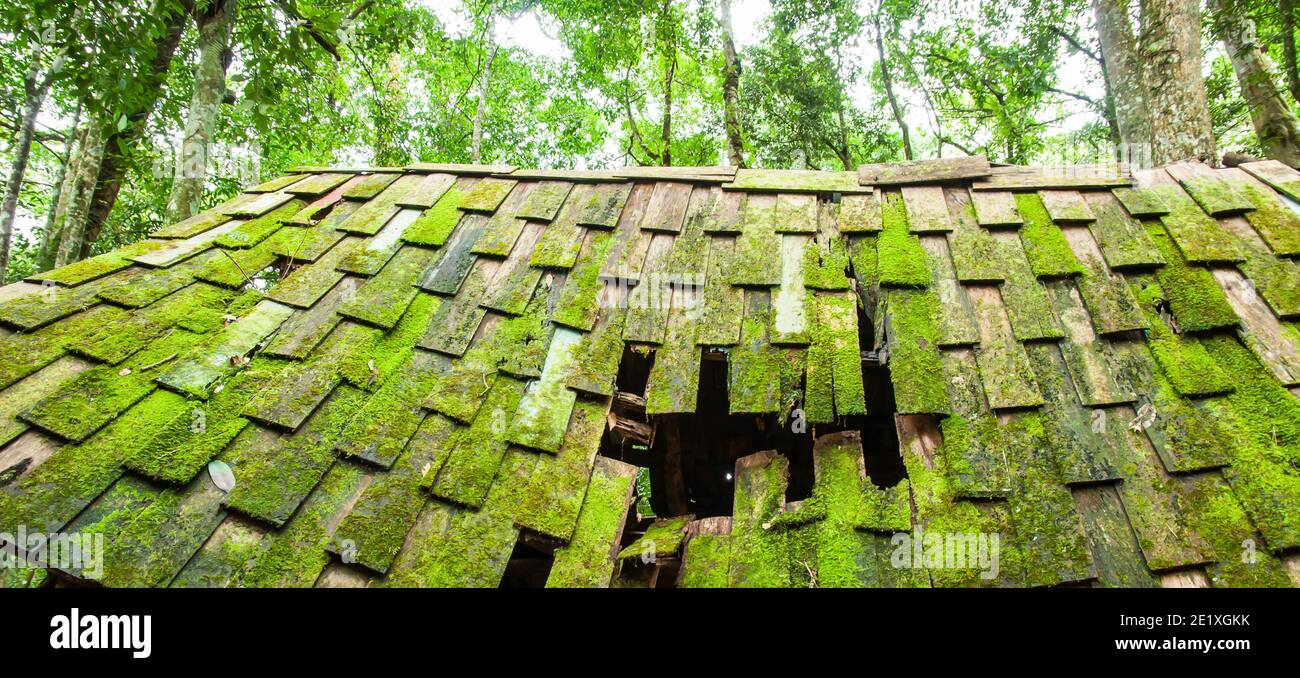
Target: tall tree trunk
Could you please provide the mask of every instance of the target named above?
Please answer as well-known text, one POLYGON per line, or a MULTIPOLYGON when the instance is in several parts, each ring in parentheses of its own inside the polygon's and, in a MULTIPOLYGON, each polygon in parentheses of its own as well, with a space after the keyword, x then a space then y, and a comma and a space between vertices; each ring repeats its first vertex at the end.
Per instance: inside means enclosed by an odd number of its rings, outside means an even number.
POLYGON ((477 165, 482 163, 482 151, 483 124, 488 110, 488 97, 493 65, 499 49, 499 44, 495 41, 492 33, 494 23, 489 21, 487 33, 489 44, 489 52, 478 87, 478 102, 473 124, 471 148, 472 162, 477 165))
POLYGON ((745 160, 743 129, 740 117, 740 109, 738 89, 741 72, 741 67, 735 46, 731 12, 731 0, 720 0, 720 13, 724 59, 725 64, 723 86, 725 128, 728 142, 728 157, 731 165, 740 168, 746 167, 745 160))
POLYGON ((88 256, 110 214, 120 191, 127 163, 124 153, 134 146, 144 132, 153 109, 162 92, 170 65, 193 9, 194 0, 182 0, 175 4, 170 0, 162 0, 155 6, 163 13, 164 31, 154 44, 152 54, 142 65, 135 77, 141 91, 149 94, 140 99, 133 110, 123 112, 126 118, 126 126, 117 129, 104 140, 104 150, 98 180, 89 208, 84 230, 80 236, 81 246, 74 261, 88 256))
POLYGON ((910 137, 909 129, 894 90, 893 80, 884 44, 881 17, 884 7, 879 7, 874 17, 875 37, 879 65, 882 81, 892 112, 901 134, 905 159, 913 161, 914 157, 910 137))
POLYGON ((1297 54, 1295 38, 1295 13, 1294 0, 1280 0, 1281 24, 1282 41, 1286 72, 1286 83, 1294 101, 1300 102, 1300 69, 1297 65, 1297 54))
POLYGON ((72 263, 82 258, 89 216, 105 156, 104 120, 93 116, 89 121, 81 143, 75 176, 70 190, 66 191, 66 201, 60 221, 56 223, 57 242, 53 265, 57 267, 72 263))
POLYGON ((72 122, 65 136, 64 149, 53 185, 53 189, 42 234, 41 245, 36 258, 37 271, 44 271, 52 267, 58 240, 55 234, 55 225, 60 221, 60 211, 65 209, 66 200, 65 195, 69 192, 75 170, 70 171, 82 133, 80 127, 83 104, 79 102, 75 110, 72 122))
POLYGON ((168 202, 169 221, 176 222, 186 219, 199 211, 204 190, 211 144, 220 107, 227 97, 226 72, 231 60, 231 45, 238 0, 212 0, 208 7, 196 15, 199 57, 194 74, 194 90, 191 101, 176 175, 168 202))
POLYGON ((43 69, 39 45, 32 53, 30 65, 23 82, 25 98, 12 165, 6 182, 3 202, 0 206, 0 285, 4 282, 9 261, 17 204, 35 133, 36 120, 55 77, 63 64, 64 56, 61 52, 48 68, 43 69))
POLYGON ((1093 7, 1100 42, 1104 73, 1114 109, 1114 115, 1120 143, 1132 149, 1150 144, 1150 121, 1146 104, 1147 89, 1133 29, 1122 0, 1094 0, 1093 7))
POLYGON ((1210 0, 1212 30, 1223 44, 1229 56, 1243 96, 1249 107, 1254 128, 1265 155, 1293 167, 1300 167, 1300 122, 1286 103, 1281 92, 1276 85, 1276 75, 1259 41, 1253 20, 1230 0, 1210 0))
POLYGON ((672 95, 677 63, 676 54, 676 46, 674 43, 669 59, 664 82, 663 117, 661 139, 662 145, 661 164, 666 167, 672 166, 671 146, 672 136, 672 95))
POLYGON ((1151 137, 1152 159, 1158 165, 1194 158, 1213 165, 1218 161, 1202 71, 1201 21, 1199 0, 1141 0, 1142 31, 1141 42, 1141 57, 1150 77, 1146 77, 1147 93, 1146 105, 1151 113, 1151 137))

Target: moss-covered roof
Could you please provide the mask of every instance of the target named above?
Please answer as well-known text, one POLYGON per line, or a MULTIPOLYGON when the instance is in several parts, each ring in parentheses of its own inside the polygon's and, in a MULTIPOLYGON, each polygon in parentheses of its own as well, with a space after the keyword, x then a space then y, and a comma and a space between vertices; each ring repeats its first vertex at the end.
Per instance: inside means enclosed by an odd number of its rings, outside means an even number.
POLYGON ((737 461, 732 519, 660 520, 653 551, 681 553, 683 585, 900 586, 1207 583, 1216 586, 1294 586, 1300 573, 1300 303, 1300 174, 1272 161, 1222 171, 1188 164, 1129 175, 1112 168, 998 168, 970 160, 863 168, 862 173, 673 168, 570 172, 427 164, 401 168, 301 168, 133 245, 0 289, 0 533, 91 530, 106 535, 103 584, 119 586, 497 585, 522 530, 558 540, 551 585, 605 586, 614 578, 637 468, 599 455, 625 342, 654 350, 645 404, 650 416, 695 412, 704 350, 725 351, 731 412, 785 415, 796 404, 815 439, 812 496, 787 504, 788 459, 759 449, 737 461), (868 481, 860 434, 816 432, 867 411, 861 363, 865 351, 887 356, 906 480, 885 490, 868 481), (990 581, 973 571, 891 567, 894 534, 998 533, 1001 573, 990 581), (259 273, 278 266, 291 272, 267 285, 259 273))

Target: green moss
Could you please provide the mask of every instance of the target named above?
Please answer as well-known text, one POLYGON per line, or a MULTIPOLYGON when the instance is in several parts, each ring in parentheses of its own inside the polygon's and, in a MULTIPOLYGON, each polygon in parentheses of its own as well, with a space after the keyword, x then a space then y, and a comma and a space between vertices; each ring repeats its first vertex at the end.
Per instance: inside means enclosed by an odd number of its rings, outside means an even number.
POLYGON ((822 234, 818 238, 824 238, 826 242, 811 241, 805 246, 803 271, 805 286, 811 289, 826 290, 848 290, 848 278, 846 274, 850 266, 848 249, 842 236, 831 234, 822 234))
POLYGON ((546 587, 607 587, 614 572, 613 550, 617 547, 615 539, 622 529, 628 509, 627 500, 633 478, 611 474, 598 465, 591 477, 574 532, 569 544, 556 550, 555 557, 546 587))
POLYGON ((165 391, 154 391, 151 395, 135 405, 83 443, 62 446, 43 463, 0 493, 0 531, 12 532, 20 525, 26 525, 29 531, 55 531, 64 527, 121 475, 120 462, 123 457, 149 442, 151 435, 187 409, 184 397, 165 391))
POLYGON ((408 539, 408 547, 403 549, 390 571, 385 585, 399 587, 493 587, 499 584, 519 534, 513 523, 513 500, 518 487, 532 469, 535 459, 533 453, 514 450, 508 453, 500 465, 500 472, 487 499, 480 510, 453 507, 438 501, 428 501, 408 539), (468 559, 466 553, 476 556, 468 559))
POLYGON ((1284 566, 1258 539, 1253 525, 1230 488, 1215 474, 1201 477, 1185 482, 1182 494, 1190 527, 1206 542, 1215 563, 1207 569, 1214 587, 1285 588, 1294 586, 1284 566))
POLYGON ((877 235, 853 237, 850 242, 848 251, 854 277, 857 281, 861 295, 865 291, 873 291, 880 286, 877 239, 877 235))
POLYGON ((1000 282, 1004 280, 1007 264, 1003 262, 1001 249, 997 242, 987 230, 978 226, 973 205, 968 203, 962 207, 964 218, 958 219, 958 226, 951 238, 951 254, 957 279, 962 282, 1000 282))
POLYGON ((366 333, 369 338, 349 353, 339 366, 339 372, 350 385, 370 391, 376 391, 398 372, 398 367, 410 356, 428 324, 443 302, 433 295, 417 292, 411 300, 391 331, 386 333, 372 329, 366 333))
POLYGON ((486 500, 494 478, 507 450, 506 429, 524 394, 524 383, 507 377, 497 377, 470 426, 456 428, 449 437, 446 445, 450 451, 447 461, 436 479, 429 478, 431 491, 434 495, 465 506, 480 507, 486 500))
POLYGON ((928 287, 932 277, 927 262, 927 255, 918 237, 910 234, 905 206, 900 195, 886 195, 883 204, 883 230, 876 240, 878 280, 882 286, 897 287, 928 287))
POLYGON ((170 329, 178 327, 197 334, 208 334, 222 326, 221 318, 232 296, 229 291, 202 283, 196 283, 167 297, 153 305, 133 312, 119 323, 103 328, 89 336, 68 342, 67 347, 71 352, 114 365, 119 364, 170 329))
POLYGON ((596 321, 602 293, 606 286, 600 277, 601 270, 615 239, 608 232, 593 232, 589 235, 585 251, 567 277, 553 316, 554 322, 585 331, 591 330, 596 321))
POLYGON ((239 512, 278 527, 284 525, 318 484, 336 460, 335 447, 348 421, 363 404, 367 394, 345 385, 338 388, 294 434, 282 436, 257 426, 249 426, 233 440, 220 457, 233 468, 237 483, 226 498, 226 505, 239 512))
POLYGON ((652 506, 652 483, 649 467, 638 467, 635 479, 635 503, 638 519, 657 517, 652 506))
POLYGON ((1190 265, 1182 256, 1165 230, 1152 221, 1146 225, 1148 233, 1166 261, 1166 265, 1157 271, 1156 275, 1170 309, 1184 332, 1202 332, 1214 329, 1237 326, 1239 320, 1218 283, 1208 269, 1190 265))
POLYGON ((175 331, 152 342, 120 366, 102 365, 85 370, 44 399, 33 405, 21 418, 74 443, 82 441, 155 389, 154 380, 166 367, 169 362, 198 342, 202 337, 183 331, 175 331))
POLYGON ((1300 546, 1300 450, 1300 400, 1279 384, 1253 354, 1234 337, 1216 336, 1205 341, 1209 354, 1224 370, 1233 375, 1235 391, 1208 404, 1233 441, 1228 450, 1232 463, 1224 472, 1236 496, 1273 550, 1300 546))
POLYGON ((832 385, 818 387, 818 397, 824 397, 823 390, 833 394, 835 416, 865 415, 866 409, 858 338, 856 297, 849 293, 822 293, 814 296, 815 321, 812 328, 812 343, 807 355, 808 381, 809 385, 808 414, 810 422, 819 423, 831 420, 815 418, 826 407, 814 405, 813 382, 830 378, 832 385))
POLYGON ((1148 278, 1132 284, 1148 320, 1147 342, 1157 362, 1176 390, 1184 396, 1201 397, 1225 393, 1233 389, 1231 380, 1208 355, 1200 340, 1191 336, 1180 336, 1174 333, 1159 315, 1158 308, 1164 300, 1163 288, 1153 280, 1148 278))
POLYGON ((1000 289, 1005 308, 1016 341, 1028 341, 1064 338, 1065 334, 1056 317, 1046 291, 1036 278, 1028 262, 1020 240, 1013 238, 998 241, 1001 254, 1000 260, 1004 266, 1006 280, 1000 289))
POLYGON ((731 539, 729 535, 719 535, 705 534, 694 537, 688 542, 682 568, 680 586, 684 588, 726 588, 728 584, 728 572, 730 561, 730 551, 731 539))
POLYGON ((733 285, 747 287, 768 287, 780 285, 781 281, 782 267, 777 263, 781 261, 782 237, 775 229, 775 204, 752 197, 746 201, 741 223, 742 231, 736 242, 734 251, 727 274, 728 281, 733 285))
MULTIPOLYGON (((731 414, 777 412, 780 408, 779 382, 772 376, 780 373, 780 351, 768 343, 768 329, 770 325, 770 309, 767 293, 747 290, 745 316, 741 323, 740 344, 729 352, 728 393, 731 414)), ((833 407, 833 383, 830 378, 810 381, 810 389, 822 388, 820 392, 809 392, 806 402, 810 405, 816 402, 833 407)), ((829 412, 808 412, 809 417, 833 417, 833 409, 829 412)))
POLYGON ((240 414, 251 398, 276 380, 288 362, 256 359, 250 367, 230 380, 209 401, 191 400, 171 420, 157 424, 156 433, 148 443, 124 454, 123 461, 127 467, 149 477, 173 483, 187 483, 249 424, 240 414))
POLYGON ((414 285, 434 257, 434 253, 424 249, 407 247, 400 250, 378 275, 367 282, 348 300, 339 307, 338 313, 387 330, 393 329, 408 307, 419 296, 423 296, 414 285))
POLYGON ((1007 500, 1015 535, 1009 549, 1013 566, 1017 556, 1023 561, 1024 586, 1046 586, 1086 580, 1094 575, 1092 559, 1071 493, 1061 482, 1049 448, 1041 416, 1035 412, 1018 417, 1002 430, 1003 450, 1005 455, 1017 463, 1013 479, 1015 488, 1007 500))
POLYGON ((890 292, 887 298, 890 368, 891 380, 894 386, 896 408, 900 414, 926 413, 948 413, 949 407, 942 366, 940 360, 935 319, 941 308, 937 297, 932 292, 898 290, 890 292))
POLYGON ((404 242, 430 246, 443 246, 461 218, 460 206, 466 195, 455 186, 446 191, 433 206, 423 212, 403 233, 401 237, 404 242))
POLYGON ((1253 181, 1244 179, 1232 183, 1254 207, 1253 211, 1247 212, 1246 218, 1277 256, 1291 256, 1300 255, 1300 216, 1286 205, 1276 194, 1253 181))
POLYGON ((113 306, 99 305, 73 317, 30 333, 16 333, 0 336, 0 388, 6 388, 53 362, 65 353, 65 346, 82 342, 88 337, 93 336, 111 324, 121 322, 127 317, 127 312, 113 306))
POLYGON ((1177 186, 1162 185, 1151 187, 1170 208, 1171 213, 1159 218, 1185 260, 1191 263, 1198 264, 1237 262, 1242 260, 1242 256, 1229 233, 1223 229, 1217 221, 1209 216, 1177 186))
POLYGON ((144 240, 97 256, 88 258, 63 267, 36 274, 26 279, 35 282, 46 281, 73 286, 94 280, 132 266, 131 258, 156 250, 167 243, 159 240, 144 240))
POLYGON ((1041 278, 1062 278, 1082 273, 1083 269, 1060 230, 1051 219, 1037 193, 1016 193, 1016 205, 1024 220, 1020 235, 1027 257, 1034 275, 1041 278))
POLYGON ((388 572, 426 500, 420 485, 437 476, 448 452, 445 443, 457 425, 445 417, 434 414, 425 418, 390 472, 376 474, 339 526, 330 550, 355 558, 358 564, 380 573, 388 572))
POLYGON ((330 560, 326 548, 330 541, 332 528, 337 524, 341 513, 351 507, 349 503, 365 485, 367 474, 353 464, 340 463, 333 466, 285 528, 266 538, 256 559, 240 577, 239 585, 246 587, 311 587, 330 560))
POLYGON ((617 557, 621 559, 641 557, 669 557, 677 553, 686 537, 685 529, 694 516, 689 515, 655 520, 639 539, 620 551, 617 557))
POLYGON ((259 244, 281 229, 285 221, 291 218, 307 204, 303 200, 294 199, 264 215, 247 221, 213 241, 219 247, 235 249, 245 249, 253 247, 259 244))
POLYGON ((790 573, 783 531, 771 530, 769 523, 781 512, 788 478, 789 461, 778 454, 762 465, 744 465, 745 459, 738 464, 735 482, 735 507, 733 519, 731 561, 729 573, 729 585, 739 587, 785 587, 791 584, 790 573))

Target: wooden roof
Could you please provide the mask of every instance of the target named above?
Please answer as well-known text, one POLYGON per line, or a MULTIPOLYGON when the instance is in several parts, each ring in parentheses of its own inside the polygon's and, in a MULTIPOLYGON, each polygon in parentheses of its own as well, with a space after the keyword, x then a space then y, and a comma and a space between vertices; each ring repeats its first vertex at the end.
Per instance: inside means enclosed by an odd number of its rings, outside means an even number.
POLYGON ((101 530, 108 544, 102 583, 118 586, 496 585, 522 529, 560 540, 550 585, 610 585, 637 468, 598 455, 625 342, 655 352, 645 399, 650 416, 695 411, 703 349, 726 351, 731 412, 788 414, 797 405, 811 432, 866 412, 861 354, 887 355, 906 481, 885 490, 868 481, 859 434, 818 435, 814 496, 786 505, 787 460, 760 449, 736 462, 736 511, 729 521, 660 521, 653 529, 682 536, 685 585, 804 585, 805 570, 821 585, 1296 585, 1300 531, 1300 230, 1300 174, 1272 161, 1222 171, 1191 164, 1131 174, 1119 168, 997 168, 967 159, 834 173, 667 167, 575 172, 426 164, 402 168, 300 168, 136 244, 0 289, 0 532, 101 530), (965 571, 890 568, 891 534, 1000 534, 1001 574, 991 582, 965 571), (285 261, 292 272, 260 292, 248 287, 250 276, 285 261), (1247 539, 1258 545, 1253 564, 1240 557, 1247 539))

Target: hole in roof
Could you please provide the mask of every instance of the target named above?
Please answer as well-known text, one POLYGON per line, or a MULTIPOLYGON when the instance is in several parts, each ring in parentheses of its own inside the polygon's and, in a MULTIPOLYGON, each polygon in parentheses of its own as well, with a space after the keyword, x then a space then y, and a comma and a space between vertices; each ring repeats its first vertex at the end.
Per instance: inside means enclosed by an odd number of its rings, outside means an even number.
MULTIPOLYGON (((863 349, 861 365, 868 414, 842 417, 834 423, 799 426, 798 401, 786 415, 730 414, 727 352, 719 350, 703 349, 696 409, 695 413, 649 416, 645 412, 645 392, 655 353, 643 348, 625 348, 619 370, 609 426, 598 453, 640 467, 636 485, 636 496, 623 531, 621 549, 635 543, 656 519, 692 514, 697 519, 732 515, 734 503, 734 476, 737 459, 772 449, 790 461, 786 500, 787 504, 811 498, 815 483, 813 445, 816 437, 843 431, 860 431, 865 465, 870 482, 881 488, 894 487, 906 477, 895 422, 894 394, 885 350, 875 351, 876 339, 873 318, 859 307, 859 342, 863 349)), ((660 557, 656 563, 640 563, 635 558, 622 561, 617 581, 626 586, 673 586, 678 559, 660 557)))
POLYGON ((290 270, 291 261, 286 257, 280 257, 276 261, 257 272, 252 274, 244 284, 244 288, 253 289, 265 293, 277 284, 287 275, 290 270))
POLYGON ((554 562, 554 551, 558 545, 552 540, 525 530, 520 532, 504 571, 498 588, 544 588, 554 562))

